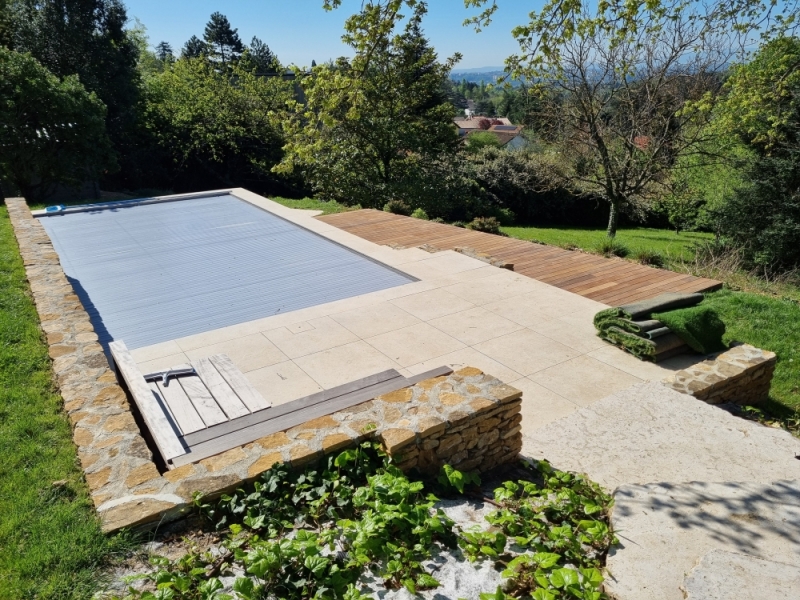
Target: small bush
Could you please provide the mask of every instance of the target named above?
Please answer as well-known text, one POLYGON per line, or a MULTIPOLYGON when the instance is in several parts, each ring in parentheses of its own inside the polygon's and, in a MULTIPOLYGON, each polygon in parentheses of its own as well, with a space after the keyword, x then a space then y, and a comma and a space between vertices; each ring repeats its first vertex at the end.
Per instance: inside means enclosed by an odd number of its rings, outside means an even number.
POLYGON ((436 223, 445 224, 446 222, 443 218, 439 217, 438 217, 431 219, 431 222, 436 223))
POLYGON ((647 249, 643 249, 636 252, 634 255, 635 260, 642 264, 660 268, 664 266, 665 260, 663 255, 658 251, 647 249))
POLYGON ((471 230, 495 234, 501 234, 500 227, 500 222, 494 217, 478 217, 466 226, 471 230))
POLYGON ((630 254, 628 247, 614 238, 606 238, 596 246, 595 251, 607 257, 610 256, 625 257, 630 254))
POLYGON ((406 216, 410 216, 412 213, 412 208, 407 204, 404 201, 395 199, 387 202, 383 209, 386 212, 406 216))
POLYGON ((412 212, 410 216, 414 218, 425 220, 429 220, 429 217, 427 213, 421 208, 417 208, 412 212))
POLYGON ((462 221, 456 221, 452 223, 453 226, 461 228, 466 228, 467 226, 467 224, 462 221))

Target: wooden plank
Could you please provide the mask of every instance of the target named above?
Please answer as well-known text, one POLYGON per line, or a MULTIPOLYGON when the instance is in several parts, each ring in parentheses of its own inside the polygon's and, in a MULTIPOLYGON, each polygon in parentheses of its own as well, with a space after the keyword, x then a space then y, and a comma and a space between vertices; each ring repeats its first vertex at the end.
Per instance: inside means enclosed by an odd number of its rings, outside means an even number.
POLYGON ((219 407, 224 411, 228 419, 232 419, 250 414, 250 410, 246 407, 230 386, 207 357, 195 361, 194 366, 199 376, 214 399, 219 407))
POLYGON ((267 420, 274 419, 295 411, 300 411, 312 408, 317 405, 359 390, 378 385, 388 381, 405 380, 402 375, 393 369, 389 370, 339 386, 312 394, 271 408, 267 411, 259 411, 222 424, 210 429, 185 436, 186 443, 192 446, 208 440, 267 420))
POLYGON ((694 277, 676 282, 675 273, 617 259, 611 259, 580 252, 573 252, 545 245, 487 234, 385 213, 371 209, 366 209, 331 215, 323 215, 316 218, 375 243, 412 247, 427 245, 446 250, 459 246, 468 247, 514 265, 515 272, 600 302, 622 304, 650 296, 656 291, 708 291, 720 288, 721 282, 694 277))
MULTIPOLYGON (((173 463, 176 467, 203 459, 220 453, 232 448, 252 442, 262 437, 294 427, 315 418, 328 415, 362 403, 389 392, 409 386, 408 381, 401 376, 348 394, 340 396, 306 409, 291 411, 279 417, 270 419, 220 436, 201 443, 191 444, 191 452, 175 459, 173 463)), ((276 407, 263 413, 274 411, 276 407)))
POLYGON ((409 386, 414 385, 422 381, 433 378, 450 374, 454 371, 451 367, 443 366, 406 378, 409 386))
MULTIPOLYGON (((195 408, 207 427, 228 421, 228 418, 217 404, 213 397, 199 377, 194 376, 180 378, 177 380, 195 408)), ((184 435, 184 440, 188 445, 190 442, 186 441, 184 435)))
POLYGON ((136 364, 123 342, 120 340, 113 342, 109 345, 118 372, 122 377, 165 462, 184 454, 186 449, 180 439, 177 425, 170 419, 143 377, 136 364))
POLYGON ((217 354, 208 358, 218 371, 249 410, 251 412, 269 408, 271 405, 250 383, 240 370, 236 367, 228 356, 224 354, 217 354))
POLYGON ((155 386, 169 408, 174 419, 177 423, 183 435, 206 428, 206 425, 198 413, 181 386, 175 379, 170 379, 166 387, 159 381, 151 382, 151 388, 155 386))

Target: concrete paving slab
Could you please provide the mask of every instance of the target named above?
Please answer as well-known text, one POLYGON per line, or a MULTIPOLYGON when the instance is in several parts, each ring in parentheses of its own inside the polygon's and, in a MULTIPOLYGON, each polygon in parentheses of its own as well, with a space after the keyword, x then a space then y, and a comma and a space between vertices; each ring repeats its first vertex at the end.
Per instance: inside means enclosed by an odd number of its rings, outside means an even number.
MULTIPOLYGON (((740 482, 626 485, 616 491, 612 522, 621 544, 609 552, 607 589, 615 600, 683 600, 684 579, 701 557, 715 550, 745 554, 765 560, 788 563, 797 570, 800 566, 800 480, 769 483, 740 482)), ((771 595, 764 590, 752 595, 759 588, 735 588, 731 595, 704 595, 703 590, 710 590, 709 584, 728 578, 728 585, 753 578, 771 579, 767 566, 729 560, 721 573, 718 569, 725 561, 715 560, 688 578, 689 588, 695 590, 694 599, 769 600, 784 597, 771 595), (739 569, 734 580, 730 576, 739 569)), ((797 598, 800 587, 795 586, 791 598, 797 598)))
POLYGON ((765 600, 794 600, 800 595, 800 568, 796 566, 774 561, 769 561, 750 556, 718 550, 713 550, 704 556, 684 580, 683 588, 686 600, 765 600))
POLYGON ((577 405, 586 406, 615 392, 623 390, 642 381, 637 378, 588 356, 582 355, 530 375, 531 380, 565 398, 571 398, 577 405))
POLYGON ((586 473, 594 480, 608 489, 635 483, 705 481, 749 481, 755 483, 767 483, 784 479, 800 479, 800 441, 786 431, 770 428, 734 416, 722 409, 705 403, 654 382, 638 384, 600 400, 523 438, 523 454, 537 458, 547 458, 559 469, 586 473))
POLYGON ((501 316, 479 307, 470 309, 431 320, 429 324, 468 345, 472 345, 522 329, 522 326, 501 316))
POLYGON ((365 341, 391 359, 402 366, 407 367, 429 359, 462 349, 466 346, 453 337, 427 323, 421 323, 415 325, 369 338, 365 341))

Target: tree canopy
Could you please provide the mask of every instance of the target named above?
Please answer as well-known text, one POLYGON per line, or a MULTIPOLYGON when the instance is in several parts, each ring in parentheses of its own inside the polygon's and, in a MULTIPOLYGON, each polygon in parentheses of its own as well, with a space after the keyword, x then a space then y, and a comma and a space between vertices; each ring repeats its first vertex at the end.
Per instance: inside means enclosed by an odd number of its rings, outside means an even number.
POLYGON ((307 102, 295 104, 294 116, 288 121, 286 154, 280 170, 302 169, 321 196, 364 206, 381 207, 391 199, 404 200, 413 207, 421 207, 434 216, 439 212, 429 205, 443 193, 436 181, 445 182, 446 178, 432 175, 439 159, 454 152, 458 140, 452 122, 453 110, 443 86, 456 57, 441 63, 423 35, 420 25, 426 8, 418 3, 404 28, 398 32, 387 30, 367 48, 351 38, 349 42, 356 52, 352 61, 342 58, 334 63, 315 67, 301 82, 307 102))
POLYGON ((253 181, 270 176, 270 169, 280 160, 282 140, 274 115, 285 106, 292 93, 291 83, 278 78, 261 78, 244 63, 232 63, 229 70, 221 71, 203 57, 194 59, 183 58, 147 81, 148 104, 145 118, 148 129, 155 136, 157 144, 170 155, 178 179, 173 185, 197 189, 204 184, 217 186, 240 184, 246 179, 253 181))
POLYGON ((224 65, 238 58, 244 50, 244 46, 238 34, 238 30, 231 27, 228 18, 219 12, 214 12, 205 27, 203 38, 209 51, 210 56, 224 65))
POLYGON ((32 200, 45 200, 59 184, 77 187, 87 181, 95 181, 101 170, 113 166, 113 156, 105 129, 105 107, 95 94, 87 91, 74 74, 60 80, 28 53, 21 53, 0 47, 0 176, 13 184, 22 195, 32 200))

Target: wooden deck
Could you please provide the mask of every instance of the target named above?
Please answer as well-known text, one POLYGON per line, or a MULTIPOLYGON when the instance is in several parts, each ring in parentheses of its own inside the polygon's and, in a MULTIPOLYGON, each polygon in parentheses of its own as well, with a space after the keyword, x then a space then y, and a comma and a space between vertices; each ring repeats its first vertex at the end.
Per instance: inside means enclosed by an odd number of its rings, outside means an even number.
POLYGON ((648 298, 663 292, 703 292, 719 289, 722 284, 718 281, 645 266, 625 260, 604 257, 455 227, 370 209, 366 209, 317 217, 322 221, 378 244, 406 247, 431 246, 442 250, 468 248, 514 265, 513 271, 608 305, 620 305, 648 298))

